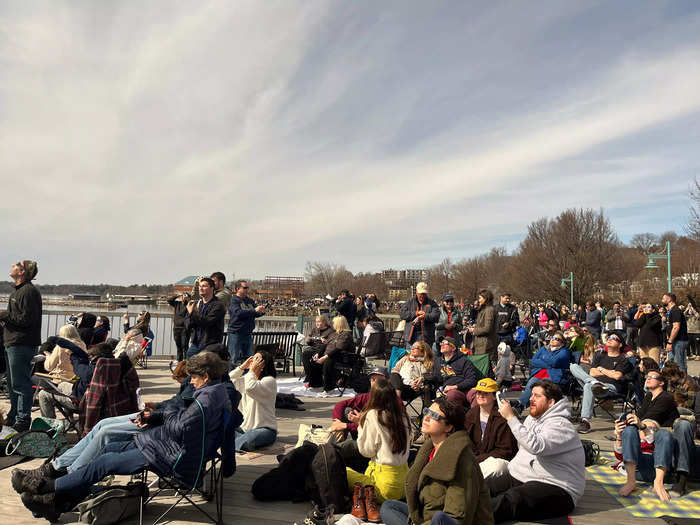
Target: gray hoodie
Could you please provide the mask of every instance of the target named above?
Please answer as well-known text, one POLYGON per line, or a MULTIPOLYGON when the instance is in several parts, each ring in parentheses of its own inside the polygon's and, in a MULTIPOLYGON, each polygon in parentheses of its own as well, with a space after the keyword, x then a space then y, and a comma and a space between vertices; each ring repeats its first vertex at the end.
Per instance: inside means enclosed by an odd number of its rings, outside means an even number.
POLYGON ((585 491, 585 455, 577 432, 569 420, 571 415, 569 401, 565 396, 537 419, 529 415, 522 424, 515 416, 508 420, 508 424, 519 445, 519 449, 516 455, 509 463, 509 473, 520 482, 537 481, 559 486, 566 490, 576 504, 585 491))

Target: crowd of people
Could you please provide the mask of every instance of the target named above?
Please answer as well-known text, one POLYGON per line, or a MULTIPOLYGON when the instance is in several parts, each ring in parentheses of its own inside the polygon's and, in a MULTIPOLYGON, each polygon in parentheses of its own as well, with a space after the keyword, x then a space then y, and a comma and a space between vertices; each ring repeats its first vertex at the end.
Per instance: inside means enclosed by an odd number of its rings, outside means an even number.
MULTIPOLYGON (((430 297, 427 284, 419 283, 414 294, 399 310, 405 348, 390 368, 377 366, 367 372, 369 391, 339 402, 333 409, 330 432, 345 463, 351 517, 389 524, 426 523, 446 525, 516 520, 535 521, 570 514, 585 490, 585 452, 579 435, 591 431, 595 406, 623 397, 635 407, 616 419, 614 449, 626 478, 619 494, 630 495, 639 481, 648 481, 661 501, 682 496, 700 468, 700 447, 694 444, 700 412, 700 384, 687 373, 687 359, 697 355, 698 314, 693 303, 681 308, 674 293, 663 294, 661 305, 623 306, 617 301, 607 310, 593 301, 572 310, 552 304, 512 303, 510 295, 481 290, 475 303, 461 309, 451 294, 443 294, 440 303, 430 297), (526 365, 520 397, 504 400, 505 391, 515 383, 516 358, 526 365), (406 407, 417 399, 423 400, 418 418, 410 416, 406 407), (574 400, 580 400, 580 424, 574 425, 574 400), (673 473, 675 482, 669 491, 663 484, 673 473)), ((132 327, 126 318, 122 340, 109 339, 109 320, 85 313, 41 343, 41 294, 31 283, 37 273, 36 261, 20 261, 9 272, 16 285, 5 312, 1 312, 11 407, 5 423, 21 433, 30 427, 35 384, 42 417, 55 419, 57 408, 82 413, 82 439, 63 454, 34 470, 14 469, 11 482, 27 509, 53 521, 88 495, 92 486, 108 475, 135 474, 147 467, 190 487, 198 484, 203 453, 221 448, 228 473, 238 451, 252 451, 277 441, 277 373, 272 353, 252 347, 255 320, 268 310, 248 296, 248 282, 240 280, 229 290, 222 272, 198 278, 195 291, 169 298, 174 311, 173 333, 180 361, 172 375, 180 385, 178 393, 166 402, 137 404, 138 373, 134 365, 140 349, 152 339, 149 312, 141 312, 132 327), (97 398, 92 390, 95 377, 112 367, 113 395, 97 398), (43 371, 32 376, 38 350, 43 359, 43 371)), ((338 386, 337 364, 346 353, 371 358, 370 340, 385 328, 377 314, 381 304, 373 293, 360 298, 343 289, 332 303, 330 315, 319 315, 305 337, 301 355, 307 387, 329 395, 338 386)), ((315 508, 307 518, 310 524, 325 521, 324 509, 315 508)))

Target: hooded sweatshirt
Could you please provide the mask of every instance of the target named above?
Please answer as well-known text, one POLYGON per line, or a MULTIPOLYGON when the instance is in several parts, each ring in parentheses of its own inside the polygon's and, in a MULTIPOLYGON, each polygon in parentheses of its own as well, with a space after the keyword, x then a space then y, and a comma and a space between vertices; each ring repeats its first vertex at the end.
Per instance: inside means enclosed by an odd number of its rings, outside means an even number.
POLYGON ((508 420, 508 424, 519 445, 519 450, 509 464, 509 473, 520 482, 537 481, 561 487, 569 493, 575 505, 582 496, 585 488, 585 454, 577 432, 569 420, 571 416, 570 404, 567 398, 562 398, 537 419, 529 415, 522 424, 515 416, 508 420))

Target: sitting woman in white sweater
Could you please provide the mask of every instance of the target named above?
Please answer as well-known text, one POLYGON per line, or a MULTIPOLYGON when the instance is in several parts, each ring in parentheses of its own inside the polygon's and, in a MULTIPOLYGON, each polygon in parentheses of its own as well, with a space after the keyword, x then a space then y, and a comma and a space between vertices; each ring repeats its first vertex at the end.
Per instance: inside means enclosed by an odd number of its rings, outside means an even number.
POLYGON ((353 504, 366 504, 368 509, 388 499, 403 499, 405 495, 405 480, 408 469, 408 461, 410 445, 410 422, 404 408, 391 384, 385 378, 378 378, 371 387, 369 403, 359 420, 357 444, 359 452, 366 457, 371 458, 368 466, 363 475, 347 467, 348 484, 353 491, 353 504))
POLYGON ((275 411, 275 405, 277 389, 275 364, 272 354, 265 352, 258 352, 249 358, 238 367, 230 372, 230 377, 235 387, 243 395, 239 406, 244 418, 243 422, 236 432, 235 445, 237 451, 251 451, 274 443, 277 435, 277 425, 275 411))

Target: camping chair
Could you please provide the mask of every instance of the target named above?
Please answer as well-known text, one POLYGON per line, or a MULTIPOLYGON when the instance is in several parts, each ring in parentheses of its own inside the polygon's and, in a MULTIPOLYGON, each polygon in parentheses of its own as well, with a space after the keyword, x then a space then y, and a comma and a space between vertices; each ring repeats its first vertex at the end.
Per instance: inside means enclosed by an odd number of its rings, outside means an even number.
POLYGON ((625 379, 622 392, 618 392, 614 393, 610 392, 602 396, 596 397, 594 399, 594 416, 596 408, 599 408, 614 420, 619 416, 614 414, 614 405, 621 402, 621 409, 620 414, 623 414, 627 412, 634 411, 635 407, 634 390, 634 384, 632 380, 626 377, 623 379, 625 379), (612 408, 608 408, 608 405, 612 401, 612 408))
POLYGON ((384 349, 385 332, 376 332, 369 335, 366 341, 361 341, 360 346, 361 352, 364 348, 364 357, 372 357, 377 356, 383 353, 384 349))
POLYGON ((43 390, 51 394, 55 397, 60 397, 65 398, 70 401, 74 408, 66 407, 59 403, 55 405, 55 409, 61 414, 66 422, 65 433, 73 430, 80 436, 82 436, 82 428, 79 417, 80 411, 78 406, 73 398, 61 392, 51 380, 43 377, 41 377, 38 385, 37 386, 37 395, 40 390, 43 390))
MULTIPOLYGON (((133 364, 142 368, 143 369, 147 369, 148 365, 148 358, 152 353, 152 349, 153 337, 144 337, 140 345, 139 351, 134 360, 133 364)), ((152 335, 152 333, 148 335, 152 335)))
POLYGON ((161 495, 175 497, 176 501, 157 517, 152 525, 159 524, 182 500, 186 501, 210 520, 217 525, 223 525, 223 477, 230 477, 235 472, 235 452, 224 450, 228 435, 234 431, 231 421, 232 417, 230 411, 224 410, 224 420, 216 446, 214 450, 205 451, 205 439, 203 435, 201 456, 202 460, 202 466, 193 487, 185 486, 173 477, 152 470, 150 466, 135 475, 148 486, 148 476, 149 470, 159 477, 151 483, 151 488, 155 488, 147 498, 142 497, 139 518, 139 525, 143 525, 143 512, 146 505, 161 495), (192 499, 197 495, 201 495, 206 502, 214 501, 216 508, 216 519, 204 508, 192 499), (223 458, 226 453, 234 460, 234 471, 224 472, 223 458), (163 494, 166 490, 169 494, 163 494))
MULTIPOLYGON (((352 386, 353 382, 363 376, 366 362, 365 358, 360 355, 359 350, 355 352, 346 352, 342 351, 336 354, 333 367, 338 379, 336 383, 342 397, 345 390, 348 386, 352 386)), ((366 382, 369 383, 369 378, 366 382)))
POLYGON ((478 355, 467 355, 467 357, 472 363, 476 369, 478 374, 476 379, 478 381, 486 377, 492 377, 491 371, 491 367, 490 363, 489 354, 482 354, 478 355))

